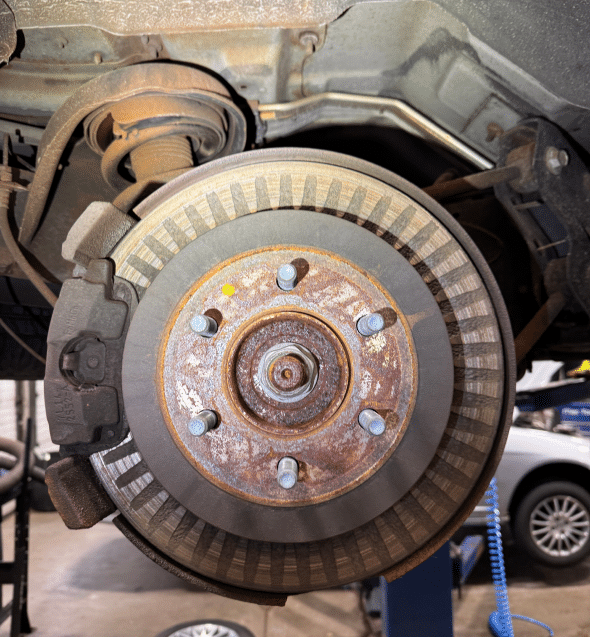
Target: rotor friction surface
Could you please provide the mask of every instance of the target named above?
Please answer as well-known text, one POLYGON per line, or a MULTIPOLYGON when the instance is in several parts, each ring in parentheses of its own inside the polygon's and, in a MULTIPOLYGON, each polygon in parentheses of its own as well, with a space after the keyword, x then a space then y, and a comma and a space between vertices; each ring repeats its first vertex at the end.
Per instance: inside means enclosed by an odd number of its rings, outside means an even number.
POLYGON ((173 559, 202 574, 242 588, 280 592, 300 592, 340 585, 387 571, 390 577, 400 575, 436 550, 466 516, 483 491, 495 467, 503 442, 502 421, 505 415, 504 348, 496 311, 486 287, 471 257, 447 228, 445 213, 435 205, 437 217, 402 190, 413 190, 406 182, 364 162, 329 153, 283 150, 254 152, 214 162, 171 183, 145 202, 150 214, 127 235, 111 256, 117 264, 117 274, 134 284, 141 298, 162 269, 182 248, 212 228, 261 210, 303 209, 336 216, 365 227, 399 252, 420 276, 434 298, 445 323, 454 363, 454 389, 450 414, 433 414, 433 418, 445 418, 446 426, 435 453, 423 474, 403 496, 369 522, 349 531, 321 541, 286 543, 250 540, 215 527, 185 508, 157 481, 140 454, 131 435, 119 447, 92 456, 96 472, 122 513, 149 541, 173 559))

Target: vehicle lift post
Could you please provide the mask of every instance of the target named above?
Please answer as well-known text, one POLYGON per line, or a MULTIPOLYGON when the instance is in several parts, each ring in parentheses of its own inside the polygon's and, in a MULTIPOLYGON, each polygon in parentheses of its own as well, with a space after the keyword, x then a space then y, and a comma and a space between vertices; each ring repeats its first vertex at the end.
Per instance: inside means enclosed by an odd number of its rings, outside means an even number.
POLYGON ((453 637, 452 614, 452 569, 449 542, 446 542, 440 549, 424 562, 398 579, 388 584, 384 577, 379 578, 382 597, 381 605, 382 621, 386 637, 453 637))

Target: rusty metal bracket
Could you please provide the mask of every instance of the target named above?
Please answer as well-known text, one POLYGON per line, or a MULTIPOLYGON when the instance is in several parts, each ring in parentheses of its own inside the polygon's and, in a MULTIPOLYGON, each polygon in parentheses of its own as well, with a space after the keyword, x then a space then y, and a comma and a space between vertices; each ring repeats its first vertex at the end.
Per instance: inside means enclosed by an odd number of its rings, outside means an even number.
POLYGON ((517 364, 521 363, 529 352, 553 322, 559 313, 565 306, 566 300, 563 294, 558 292, 553 294, 537 312, 531 320, 515 339, 515 347, 517 364))
POLYGON ((532 256, 544 274, 550 263, 562 258, 566 259, 566 276, 564 282, 579 305, 590 317, 590 266, 588 262, 590 251, 590 224, 587 217, 590 206, 590 174, 587 157, 582 157, 581 153, 555 125, 540 119, 529 119, 500 137, 500 154, 499 165, 518 165, 522 176, 516 180, 495 185, 495 194, 511 216, 526 241, 532 256))
POLYGON ((485 171, 446 181, 436 183, 431 186, 424 188, 424 192, 436 200, 441 201, 459 195, 490 188, 498 184, 514 180, 519 178, 521 173, 519 167, 511 165, 485 171))

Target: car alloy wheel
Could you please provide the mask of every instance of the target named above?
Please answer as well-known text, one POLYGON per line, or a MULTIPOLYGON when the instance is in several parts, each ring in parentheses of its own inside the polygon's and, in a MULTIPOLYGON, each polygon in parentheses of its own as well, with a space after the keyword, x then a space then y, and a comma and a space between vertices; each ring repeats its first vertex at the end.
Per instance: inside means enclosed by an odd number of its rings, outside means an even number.
POLYGON ((567 482, 554 482, 541 485, 529 493, 518 508, 515 526, 516 539, 529 553, 534 559, 552 566, 569 566, 582 560, 590 550, 590 495, 578 485, 567 482))
POLYGON ((235 623, 218 620, 213 620, 207 619, 179 624, 160 633, 155 637, 254 637, 252 633, 244 627, 235 623))
POLYGON ((531 515, 530 522, 530 528, 531 534, 537 546, 542 550, 553 556, 570 556, 579 551, 588 541, 590 522, 590 515, 588 511, 580 501, 568 495, 559 495, 546 498, 537 505, 531 515))

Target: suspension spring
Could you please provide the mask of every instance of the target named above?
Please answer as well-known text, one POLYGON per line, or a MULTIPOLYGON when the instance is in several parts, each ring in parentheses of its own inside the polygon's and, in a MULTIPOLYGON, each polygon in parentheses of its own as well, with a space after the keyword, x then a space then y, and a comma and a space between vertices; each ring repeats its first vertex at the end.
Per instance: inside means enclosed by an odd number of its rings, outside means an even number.
POLYGON ((85 124, 85 133, 88 144, 102 156, 101 169, 105 181, 121 192, 114 201, 115 206, 124 211, 129 211, 135 203, 163 184, 180 175, 194 166, 221 154, 227 143, 228 124, 225 112, 214 104, 191 96, 174 96, 158 94, 148 94, 129 98, 120 102, 105 105, 87 117, 85 124))

